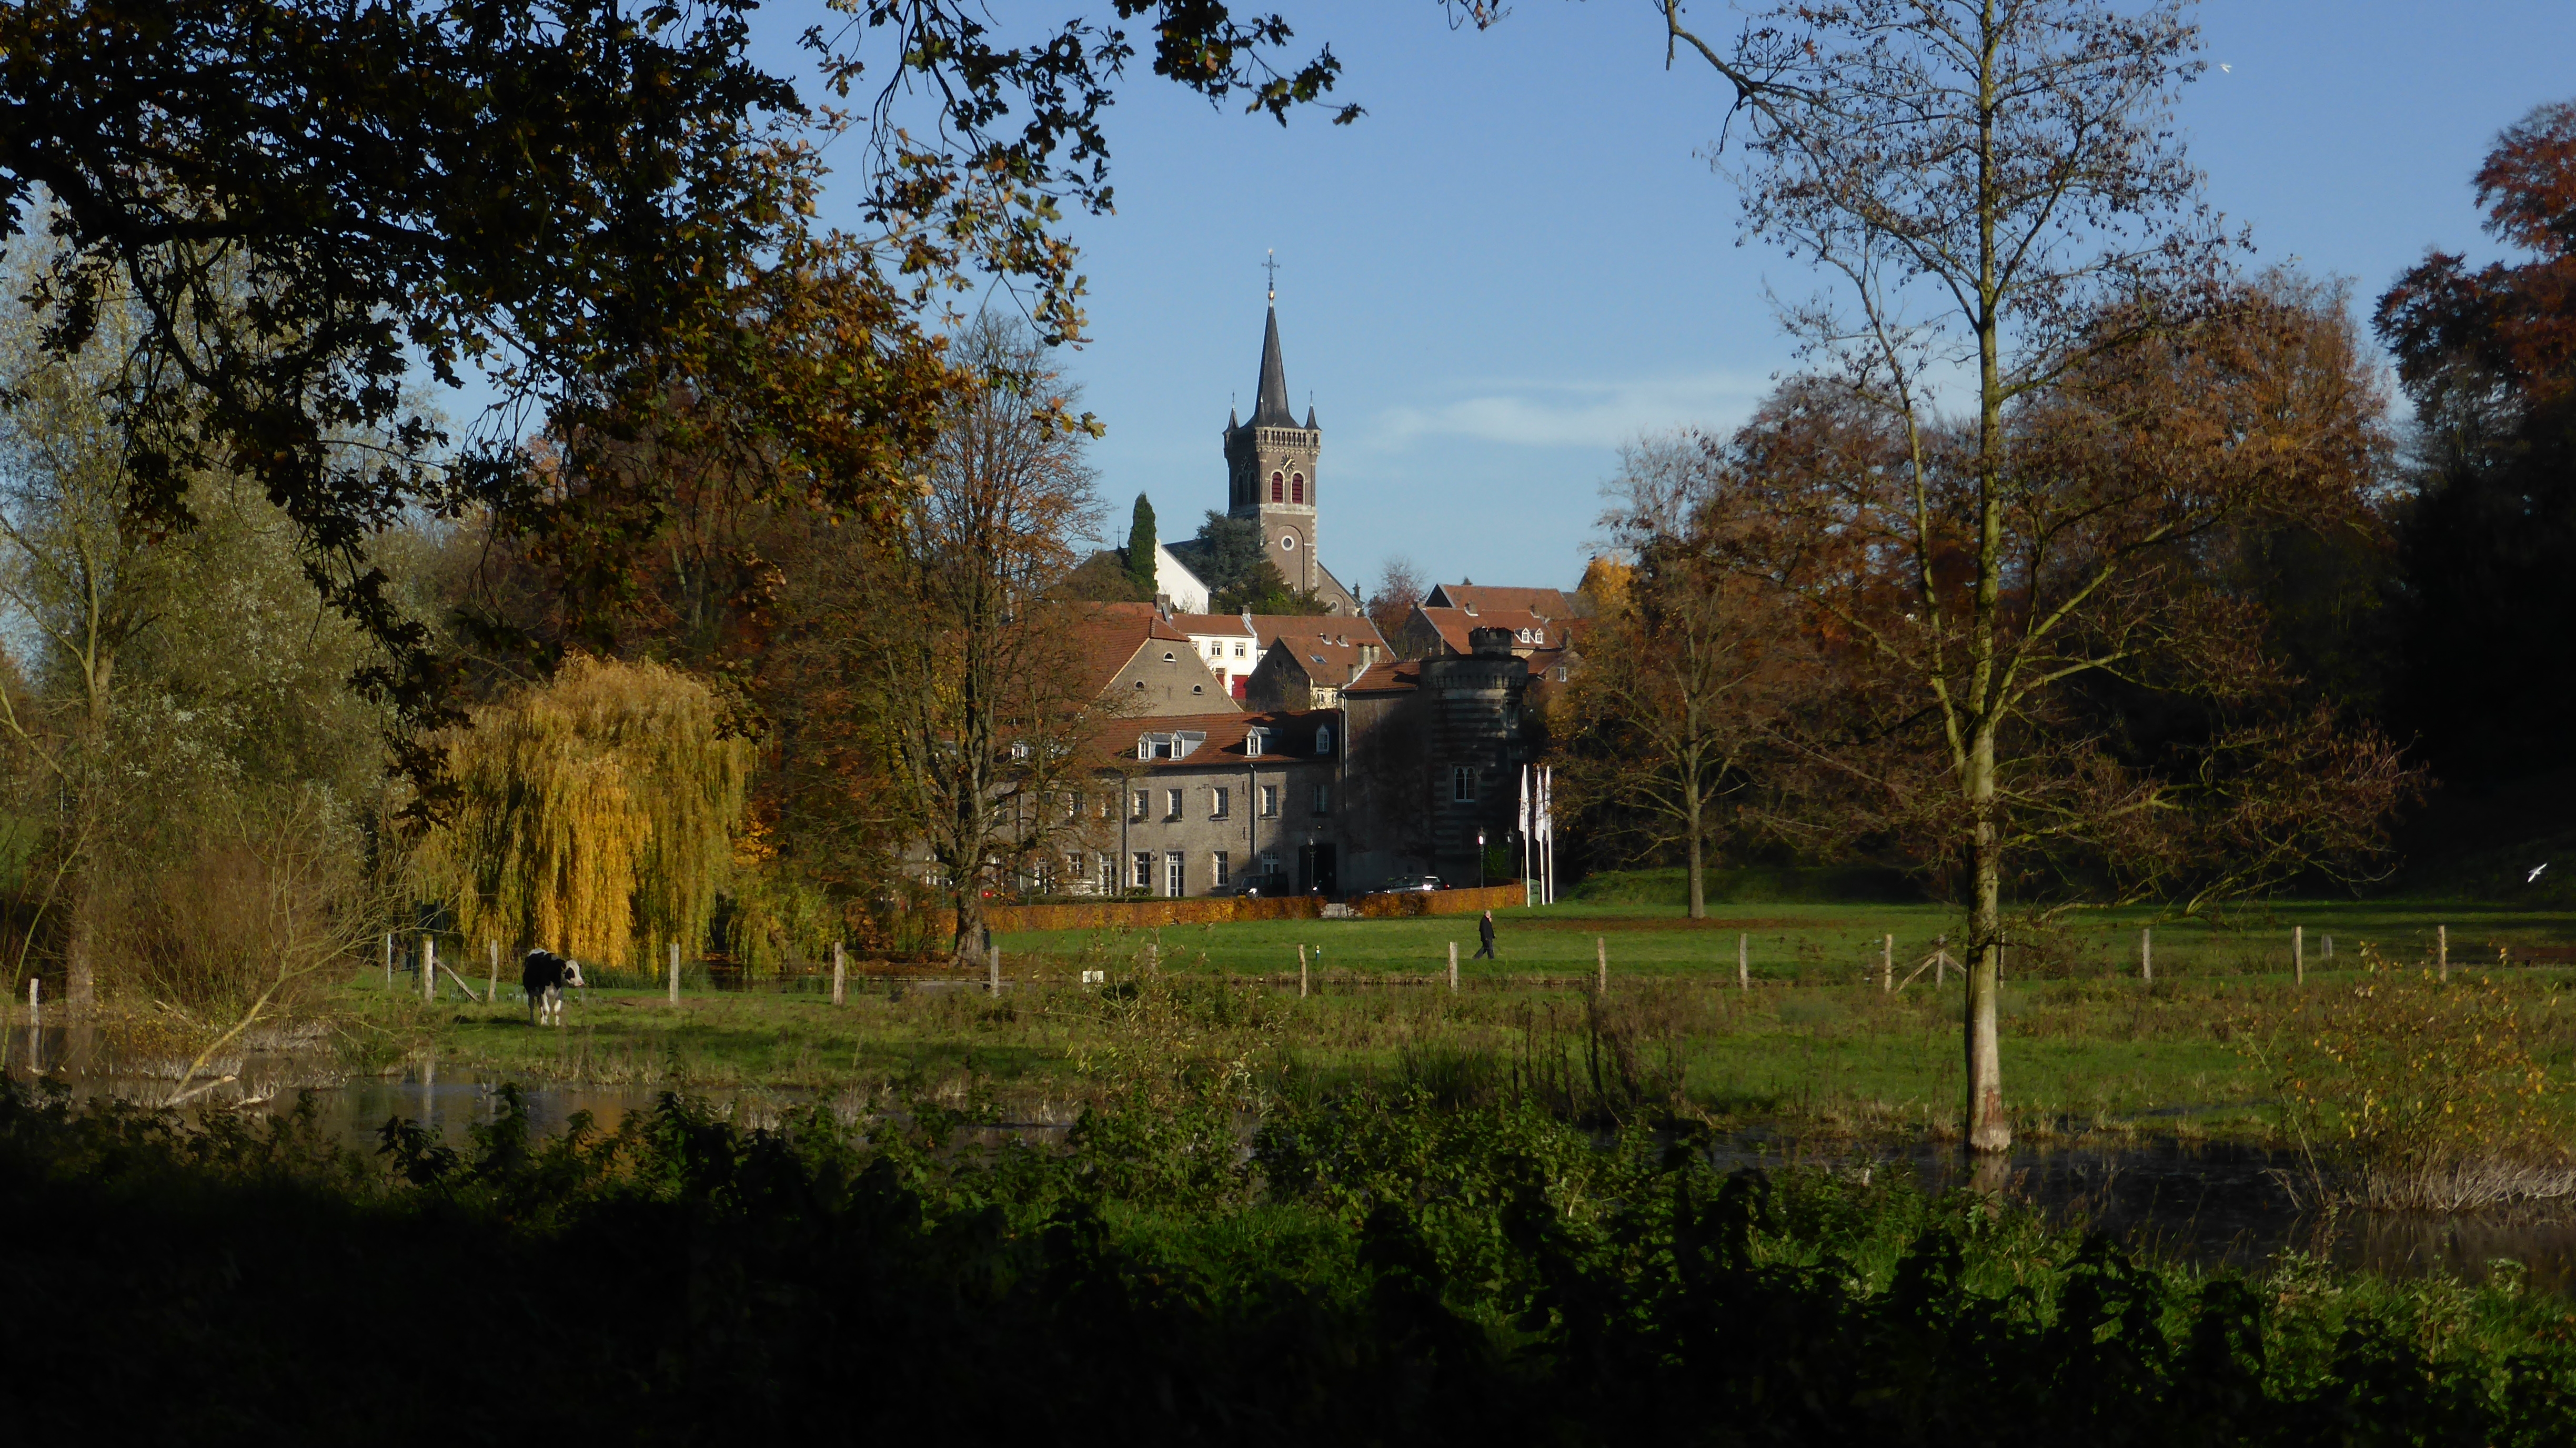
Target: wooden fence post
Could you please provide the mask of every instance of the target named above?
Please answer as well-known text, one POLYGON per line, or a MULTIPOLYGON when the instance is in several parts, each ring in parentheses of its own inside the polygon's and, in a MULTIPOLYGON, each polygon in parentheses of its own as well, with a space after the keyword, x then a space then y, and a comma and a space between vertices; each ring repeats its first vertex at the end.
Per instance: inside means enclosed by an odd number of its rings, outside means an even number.
POLYGON ((394 988, 394 934, 388 931, 384 937, 384 965, 387 989, 390 993, 394 988))
POLYGON ((2294 984, 2304 985, 2304 926, 2294 926, 2293 939, 2294 984))
POLYGON ((835 1006, 844 1006, 846 998, 846 973, 844 943, 836 940, 833 946, 833 973, 831 991, 831 1003, 835 1006))
POLYGON ((1002 949, 997 943, 989 947, 988 962, 988 994, 998 998, 1001 987, 1001 975, 1002 949))
POLYGON ((2437 925, 2437 961, 2440 979, 2443 983, 2447 983, 2447 932, 2446 925, 2437 925))
POLYGON ((1596 936, 1596 952, 1597 966, 1596 989, 1597 993, 1606 995, 1607 987, 1607 970, 1606 937, 1596 936))
POLYGON ((488 941, 489 967, 487 978, 487 1003, 497 1003, 497 991, 499 948, 497 938, 488 941))
POLYGON ((1739 986, 1740 992, 1749 991, 1749 934, 1739 932, 1738 970, 1739 986))
POLYGON ((1309 980, 1307 947, 1301 943, 1298 947, 1298 955, 1300 964, 1299 975, 1299 999, 1307 998, 1309 991, 1309 980))
POLYGON ((668 974, 668 1003, 676 1007, 680 1002, 680 944, 675 938, 670 944, 668 974))
POLYGON ((423 999, 425 1003, 434 1003, 435 995, 436 962, 434 936, 424 932, 421 938, 421 965, 423 980, 423 999))
POLYGON ((1882 991, 1892 991, 1894 987, 1893 966, 1893 934, 1883 935, 1882 976, 1882 991))
POLYGON ((30 1022, 28 1040, 30 1071, 39 1075, 43 1073, 42 1058, 40 979, 31 975, 28 981, 28 993, 30 1022))
POLYGON ((2142 927, 2140 935, 2141 982, 2151 984, 2153 979, 2153 973, 2150 929, 2142 927))
POLYGON ((1448 985, 1451 993, 1456 994, 1458 987, 1458 942, 1452 941, 1447 945, 1448 961, 1448 985))

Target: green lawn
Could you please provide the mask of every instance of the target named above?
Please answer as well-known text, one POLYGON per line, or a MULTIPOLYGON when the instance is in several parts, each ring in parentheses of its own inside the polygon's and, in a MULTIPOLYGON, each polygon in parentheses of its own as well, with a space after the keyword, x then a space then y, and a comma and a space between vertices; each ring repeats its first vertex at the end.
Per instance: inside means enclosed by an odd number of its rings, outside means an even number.
MULTIPOLYGON (((1961 1092, 1958 976, 1889 993, 1878 984, 1879 938, 1894 933, 1901 976, 1955 920, 1933 906, 1800 905, 1732 908, 1699 923, 1647 906, 1577 906, 1498 912, 1503 960, 1474 962, 1475 918, 1250 923, 1140 931, 1002 935, 1009 990, 996 1002, 967 971, 935 984, 863 976, 838 1009, 808 980, 792 990, 688 991, 675 1010, 660 991, 588 990, 572 1006, 566 1031, 533 1029, 515 1003, 425 1006, 363 975, 336 997, 358 1063, 387 1070, 430 1055, 441 1067, 608 1084, 863 1091, 895 1085, 1064 1106, 1094 1090, 1102 1060, 1243 1059, 1262 1078, 1420 1075, 1441 1061, 1481 1062, 1485 1072, 1588 1071, 1615 1057, 1641 1078, 1674 1081, 1700 1110, 1733 1124, 1811 1133, 1949 1131, 1961 1092), (1121 1002, 1078 984, 1085 969, 1146 988, 1143 1002, 1121 1002), (1591 1000, 1597 939, 1610 955, 1610 994, 1591 1000), (1754 988, 1735 985, 1737 936, 1747 937, 1754 988), (1462 990, 1445 988, 1447 944, 1460 944, 1462 990), (1308 947, 1310 995, 1296 991, 1299 944, 1308 947)), ((2014 953, 2003 994, 2005 1085, 2023 1133, 2261 1134, 2274 1084, 2249 1051, 2296 992, 2349 989, 2366 942, 2401 960, 2428 958, 2434 925, 2448 924, 2456 969, 2490 975, 2493 943, 2560 944, 2576 938, 2571 916, 2458 905, 2298 904, 2214 922, 2166 919, 2154 910, 2082 912, 2014 953), (2302 988, 2288 974, 2290 927, 2306 928, 2310 971, 2302 988), (2137 931, 2154 930, 2155 983, 2136 979, 2137 931)), ((2567 970, 2521 967, 2502 977, 2518 993, 2556 990, 2567 970)), ((2569 1067, 2576 1040, 2551 1040, 2551 1065, 2569 1067)))
MULTIPOLYGON (((1734 975, 1740 935, 1756 980, 1828 985, 1877 978, 1884 937, 1892 935, 1900 976, 1931 953, 1936 938, 1964 933, 1960 915, 1945 906, 1792 904, 1714 906, 1707 920, 1691 921, 1680 910, 1624 905, 1563 905, 1496 912, 1501 962, 1476 962, 1477 922, 1472 915, 1388 920, 1305 920, 1174 927, 1140 932, 1019 932, 997 936, 1008 958, 1036 957, 1057 967, 1084 956, 1126 959, 1153 942, 1165 967, 1280 976, 1296 973, 1301 943, 1328 973, 1445 974, 1447 945, 1458 944, 1462 978, 1592 975, 1598 946, 1607 950, 1613 975, 1734 975)), ((2365 942, 2397 958, 2432 958, 2436 926, 2447 925, 2453 964, 2490 962, 2498 944, 2576 946, 2576 913, 2453 903, 2298 903, 2185 920, 2153 907, 2073 911, 2038 931, 2019 970, 2008 953, 2007 977, 2104 978, 2136 974, 2141 929, 2148 930, 2159 976, 2290 973, 2293 928, 2304 928, 2306 963, 2311 972, 2353 967, 2365 942)))

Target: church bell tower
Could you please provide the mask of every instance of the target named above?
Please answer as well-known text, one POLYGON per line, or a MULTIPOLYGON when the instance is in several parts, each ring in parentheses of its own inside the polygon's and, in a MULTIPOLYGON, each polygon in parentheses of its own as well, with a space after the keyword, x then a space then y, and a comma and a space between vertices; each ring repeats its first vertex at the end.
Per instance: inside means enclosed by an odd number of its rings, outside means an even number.
POLYGON ((1273 290, 1267 319, 1255 413, 1247 423, 1231 417, 1223 441, 1230 475, 1229 516, 1258 520, 1265 555, 1291 586, 1304 592, 1325 586, 1329 578, 1317 560, 1317 460, 1321 436, 1312 406, 1301 427, 1289 407, 1273 290))

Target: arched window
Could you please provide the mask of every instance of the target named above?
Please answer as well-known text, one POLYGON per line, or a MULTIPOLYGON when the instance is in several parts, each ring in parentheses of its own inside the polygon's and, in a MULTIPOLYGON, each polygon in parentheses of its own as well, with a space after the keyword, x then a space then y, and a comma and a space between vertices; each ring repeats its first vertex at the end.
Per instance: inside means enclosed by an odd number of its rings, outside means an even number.
POLYGON ((1332 730, 1328 727, 1318 727, 1315 736, 1315 753, 1319 756, 1330 755, 1332 747, 1332 730))
POLYGON ((1306 482, 1301 472, 1292 476, 1291 485, 1291 501, 1298 504, 1303 504, 1306 500, 1306 482))
POLYGON ((1271 496, 1270 500, 1275 503, 1283 500, 1284 496, 1283 487, 1283 476, 1280 472, 1274 471, 1270 480, 1271 496))

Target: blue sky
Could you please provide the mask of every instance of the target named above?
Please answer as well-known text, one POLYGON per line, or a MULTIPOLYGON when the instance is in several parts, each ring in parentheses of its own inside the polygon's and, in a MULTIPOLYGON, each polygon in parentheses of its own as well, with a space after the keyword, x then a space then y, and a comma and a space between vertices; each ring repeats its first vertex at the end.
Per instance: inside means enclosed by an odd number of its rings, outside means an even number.
MULTIPOLYGON (((1152 496, 1165 537, 1186 535, 1225 496, 1219 438, 1230 400, 1248 407, 1258 370, 1265 251, 1275 248, 1287 378, 1300 411, 1311 393, 1325 437, 1318 474, 1321 556, 1346 582, 1364 586, 1389 554, 1406 553, 1434 580, 1569 586, 1579 574, 1619 442, 1651 429, 1735 424, 1791 358, 1765 291, 1798 298, 1817 286, 1805 269, 1736 239, 1736 196, 1706 165, 1726 96, 1705 66, 1663 67, 1658 16, 1646 0, 1524 0, 1491 32, 1452 31, 1434 0, 1267 0, 1345 62, 1340 94, 1370 111, 1348 128, 1303 115, 1284 130, 1139 76, 1110 117, 1117 213, 1070 225, 1085 254, 1092 341, 1066 360, 1108 432, 1093 454, 1118 527, 1139 490, 1152 496)), ((2352 280, 2361 307, 2431 244, 2487 255, 2467 179, 2498 130, 2542 102, 2576 97, 2576 5, 2567 0, 2410 4, 2365 0, 2213 0, 2198 9, 2212 73, 2186 91, 2178 117, 2217 208, 2254 231, 2258 259, 2352 280)), ((1720 5, 1701 5, 1712 30, 1727 30, 1720 5)), ((805 23, 792 6, 767 21, 805 23)))

